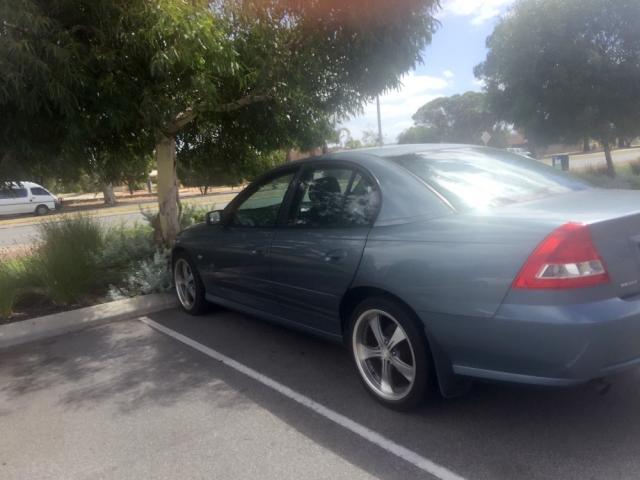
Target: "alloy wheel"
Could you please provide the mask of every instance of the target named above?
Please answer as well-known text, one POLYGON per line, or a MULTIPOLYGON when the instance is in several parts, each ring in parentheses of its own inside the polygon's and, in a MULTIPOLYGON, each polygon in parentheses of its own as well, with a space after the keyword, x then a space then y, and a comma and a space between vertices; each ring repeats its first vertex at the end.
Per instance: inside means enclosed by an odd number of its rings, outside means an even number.
POLYGON ((388 313, 377 309, 371 309, 363 312, 357 319, 354 326, 352 335, 353 349, 358 369, 369 388, 377 395, 385 400, 400 401, 409 394, 416 378, 416 364, 414 351, 407 333, 396 319, 388 313))
POLYGON ((196 278, 190 265, 184 258, 179 258, 174 265, 174 280, 178 297, 183 307, 188 310, 192 309, 196 301, 196 278))

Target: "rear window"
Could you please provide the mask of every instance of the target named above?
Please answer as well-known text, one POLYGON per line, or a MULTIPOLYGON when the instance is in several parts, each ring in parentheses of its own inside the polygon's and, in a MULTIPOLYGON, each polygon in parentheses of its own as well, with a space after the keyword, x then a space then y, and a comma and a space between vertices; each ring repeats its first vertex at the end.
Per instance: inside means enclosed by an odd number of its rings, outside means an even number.
POLYGON ((401 165, 433 187, 455 207, 459 209, 483 209, 517 203, 589 188, 587 184, 571 176, 531 159, 504 151, 488 149, 452 149, 448 150, 421 152, 387 158, 401 165))
POLYGON ((0 199, 6 199, 23 198, 28 196, 27 188, 4 188, 0 190, 0 199))

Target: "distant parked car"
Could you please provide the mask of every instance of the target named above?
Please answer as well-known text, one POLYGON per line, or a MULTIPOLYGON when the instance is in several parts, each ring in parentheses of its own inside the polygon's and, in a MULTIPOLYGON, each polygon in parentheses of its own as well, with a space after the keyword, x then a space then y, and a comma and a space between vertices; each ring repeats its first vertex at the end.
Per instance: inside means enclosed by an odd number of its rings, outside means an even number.
POLYGON ((46 215, 50 211, 59 207, 60 205, 59 199, 42 186, 38 184, 30 182, 5 182, 0 184, 0 215, 31 213, 38 215, 46 215))
POLYGON ((515 147, 511 147, 513 148, 507 148, 506 150, 512 153, 513 153, 531 158, 534 158, 534 155, 529 151, 523 148, 515 147))
POLYGON ((363 384, 380 402, 397 409, 414 406, 437 385, 445 398, 464 392, 470 378, 553 386, 579 384, 640 365, 640 192, 596 189, 569 175, 528 158, 495 148, 444 145, 404 145, 337 153, 283 165, 253 182, 222 211, 209 212, 206 223, 183 230, 173 251, 173 270, 178 297, 185 311, 200 314, 208 301, 346 343, 363 384))

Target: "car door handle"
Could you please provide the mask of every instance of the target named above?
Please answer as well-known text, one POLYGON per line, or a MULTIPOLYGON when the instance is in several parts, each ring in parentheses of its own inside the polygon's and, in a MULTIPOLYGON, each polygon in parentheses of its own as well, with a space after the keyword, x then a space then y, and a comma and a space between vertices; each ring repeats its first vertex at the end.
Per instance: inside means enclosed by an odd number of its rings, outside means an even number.
POLYGON ((258 256, 263 256, 267 253, 267 248, 268 247, 264 246, 262 247, 250 247, 249 250, 251 255, 258 256))
POLYGON ((347 251, 343 250, 333 250, 331 251, 326 253, 324 258, 326 262, 338 262, 344 260, 347 256, 348 255, 347 251))

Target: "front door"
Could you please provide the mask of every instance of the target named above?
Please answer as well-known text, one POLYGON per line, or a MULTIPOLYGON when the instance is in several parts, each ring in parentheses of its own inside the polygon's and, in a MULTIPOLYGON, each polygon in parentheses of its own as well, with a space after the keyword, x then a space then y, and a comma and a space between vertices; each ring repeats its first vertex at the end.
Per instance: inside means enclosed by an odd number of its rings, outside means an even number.
POLYGON ((212 229, 209 243, 199 261, 200 269, 208 294, 249 307, 273 313, 278 309, 271 282, 271 274, 269 254, 274 232, 281 206, 291 182, 295 176, 296 170, 292 169, 285 172, 281 172, 251 187, 232 203, 224 213, 222 225, 212 229))
POLYGON ((367 174, 351 166, 336 165, 332 162, 306 167, 295 187, 288 216, 281 228, 277 230, 271 246, 272 272, 275 289, 285 317, 309 327, 333 334, 340 334, 339 306, 342 296, 351 284, 361 259, 369 230, 379 205, 380 196, 375 184, 367 174))

